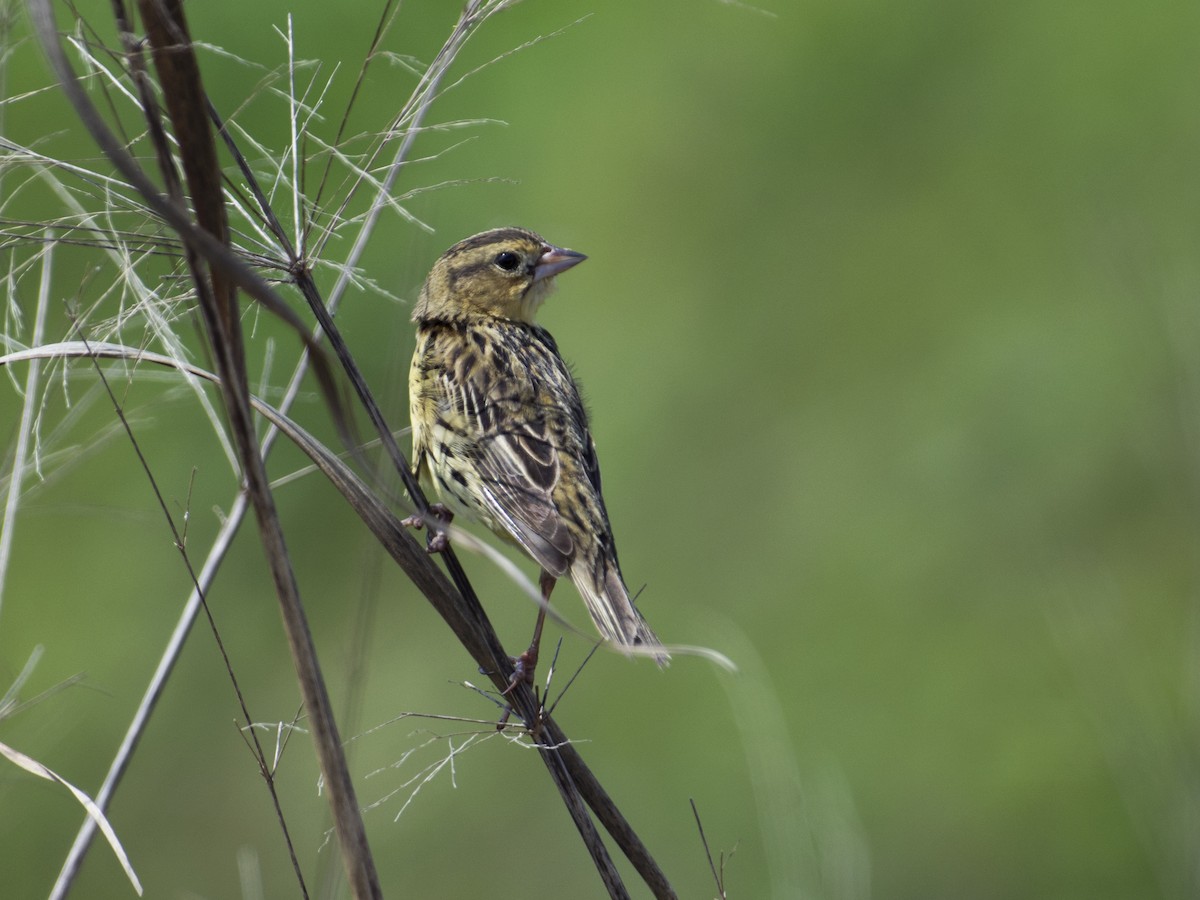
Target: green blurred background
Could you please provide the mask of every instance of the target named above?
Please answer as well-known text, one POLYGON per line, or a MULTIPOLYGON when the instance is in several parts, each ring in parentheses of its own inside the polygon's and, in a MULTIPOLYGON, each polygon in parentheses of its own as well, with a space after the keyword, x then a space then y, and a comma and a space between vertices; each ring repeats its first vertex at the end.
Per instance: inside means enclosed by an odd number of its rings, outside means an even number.
MULTIPOLYGON (((714 853, 724 851, 730 898, 1197 897, 1200 765, 1196 672, 1197 410, 1200 405, 1200 10, 1194 4, 877 2, 651 3, 529 0, 486 25, 454 69, 459 75, 536 36, 585 21, 472 77, 436 104, 429 123, 481 117, 505 122, 422 136, 416 158, 401 177, 399 193, 453 179, 504 179, 423 192, 408 205, 436 234, 386 216, 362 264, 367 274, 405 302, 354 292, 338 321, 397 425, 407 420, 408 306, 436 254, 458 238, 494 225, 521 224, 589 255, 541 313, 587 389, 624 571, 664 640, 715 647, 738 661, 737 676, 685 657, 664 671, 600 653, 556 713, 685 898, 716 895, 687 800, 696 800, 714 853)), ((334 698, 363 694, 345 720, 376 858, 388 896, 602 897, 601 887, 536 756, 497 739, 468 749, 401 810, 419 773, 472 730, 413 718, 370 731, 405 711, 491 718, 495 709, 459 684, 479 680, 465 654, 319 477, 280 490, 282 512, 334 698)), ((84 681, 0 723, 0 738, 94 792, 187 592, 187 579, 128 443, 118 436, 32 491, 22 507, 0 621, 0 683, 10 683, 36 644, 46 648, 24 698, 82 671, 84 681)), ((253 897, 238 871, 270 897, 298 895, 266 793, 234 724, 239 714, 208 629, 198 627, 111 812, 150 897, 253 897)), ((194 401, 163 379, 141 376, 119 387, 173 511, 190 501, 189 549, 199 558, 234 493, 229 469, 194 401)), ((210 599, 256 720, 291 720, 299 703, 256 537, 245 530, 210 599)), ((81 818, 64 791, 0 768, 0 863, 7 897, 43 896, 81 818)), ((336 79, 316 131, 330 139, 379 14, 376 4, 313 4, 294 9, 296 52, 336 79)), ((283 63, 286 7, 213 1, 189 7, 194 37, 270 67, 283 63)), ((314 896, 337 858, 320 844, 326 821, 308 738, 296 736, 279 765, 285 808, 314 896)), ((386 46, 428 62, 457 16, 457 3, 406 2, 386 46)), ((508 646, 524 644, 534 609, 480 558, 466 562, 508 646)), ((95 156, 55 98, 10 107, 6 133, 24 143, 63 128, 58 152, 95 156)), ((415 80, 382 61, 368 79, 350 132, 383 128, 415 80)), ((222 110, 235 110, 262 75, 211 52, 204 57, 210 90, 222 110)), ((59 385, 42 425, 51 449, 93 443, 113 417, 100 401, 53 442, 48 432, 63 415, 59 385)), ((286 145, 285 105, 263 93, 238 119, 271 148, 286 145)), ((93 848, 76 896, 130 896, 110 853, 93 848)), ((49 81, 35 47, 22 45, 9 71, 10 96, 49 81)), ((75 297, 89 257, 62 250, 55 298, 75 297)), ((0 418, 15 435, 20 401, 12 389, 0 397, 0 418)), ((272 377, 279 384, 296 343, 280 335, 272 377)), ((563 613, 587 625, 572 588, 557 595, 563 613)), ((562 666, 569 672, 588 647, 568 636, 562 666)), ((329 433, 314 398, 297 415, 329 433)), ((283 447, 271 467, 282 475, 301 462, 283 447)), ((31 312, 35 279, 24 279, 20 305, 31 312)), ((68 328, 57 303, 49 337, 68 328)), ((88 392, 85 367, 70 394, 88 392)))

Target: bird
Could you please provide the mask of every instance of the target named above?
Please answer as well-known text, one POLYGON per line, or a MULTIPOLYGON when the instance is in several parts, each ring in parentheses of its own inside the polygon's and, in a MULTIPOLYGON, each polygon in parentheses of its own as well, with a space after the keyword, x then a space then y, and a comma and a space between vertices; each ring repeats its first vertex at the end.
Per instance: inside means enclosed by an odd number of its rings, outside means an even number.
POLYGON ((435 261, 412 312, 417 334, 409 381, 413 445, 412 472, 420 480, 433 485, 441 502, 437 512, 445 521, 461 512, 522 549, 540 568, 539 585, 543 599, 530 648, 518 658, 510 689, 522 678, 532 683, 547 602, 558 578, 571 577, 600 636, 626 652, 650 654, 663 666, 670 657, 632 600, 623 577, 602 492, 600 468, 586 410, 577 384, 551 333, 534 321, 537 311, 554 288, 556 277, 586 259, 584 254, 551 244, 534 232, 513 226, 484 231, 454 244, 435 261))

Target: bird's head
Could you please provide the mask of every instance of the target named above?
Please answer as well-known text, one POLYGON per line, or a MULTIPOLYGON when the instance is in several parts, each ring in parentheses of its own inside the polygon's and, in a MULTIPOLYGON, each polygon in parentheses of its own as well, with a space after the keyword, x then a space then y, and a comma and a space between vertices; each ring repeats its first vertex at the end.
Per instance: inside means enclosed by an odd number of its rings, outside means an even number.
POLYGON ((510 226, 481 233, 456 243, 436 261, 422 289, 412 317, 417 322, 434 319, 461 320, 479 316, 504 318, 532 323, 538 308, 553 288, 555 276, 585 259, 583 254, 551 245, 535 233, 510 226))

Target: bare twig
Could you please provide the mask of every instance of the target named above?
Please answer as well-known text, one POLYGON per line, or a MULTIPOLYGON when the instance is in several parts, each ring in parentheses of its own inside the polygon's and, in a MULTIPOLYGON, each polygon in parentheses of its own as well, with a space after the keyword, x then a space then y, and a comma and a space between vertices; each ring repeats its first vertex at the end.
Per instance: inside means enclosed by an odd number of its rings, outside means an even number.
POLYGON ((705 834, 702 822, 697 808, 694 799, 689 798, 690 804, 708 863, 718 891, 718 900, 726 900, 727 895, 724 883, 724 856, 722 853, 720 870, 714 861, 709 843, 705 834))

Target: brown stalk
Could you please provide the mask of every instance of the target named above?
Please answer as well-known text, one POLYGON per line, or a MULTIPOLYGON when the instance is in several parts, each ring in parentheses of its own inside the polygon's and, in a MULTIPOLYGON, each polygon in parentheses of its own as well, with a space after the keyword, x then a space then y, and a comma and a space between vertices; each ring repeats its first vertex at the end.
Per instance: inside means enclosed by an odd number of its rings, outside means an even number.
MULTIPOLYGON (((613 897, 626 896, 615 867, 586 812, 588 805, 659 899, 675 896, 664 873, 559 726, 542 713, 531 690, 524 684, 510 695, 515 710, 532 733, 537 734, 543 760, 604 881, 613 897)), ((452 548, 442 554, 455 588, 431 579, 430 573, 442 574, 412 538, 400 543, 390 531, 397 518, 384 506, 390 522, 384 523, 378 508, 366 513, 360 505, 370 493, 365 487, 349 493, 328 468, 324 473, 336 483, 396 561, 438 611, 482 670, 488 673, 499 690, 506 690, 514 668, 452 548)), ((428 515, 428 503, 350 351, 327 310, 307 264, 295 254, 288 235, 268 203, 254 173, 216 111, 209 111, 273 234, 289 254, 295 282, 332 345, 393 466, 420 515, 428 515)))
MULTIPOLYGON (((266 287, 266 303, 286 319, 299 324, 293 313, 230 252, 219 168, 197 64, 178 0, 142 0, 139 4, 176 138, 197 223, 176 198, 163 197, 111 134, 81 90, 59 44, 49 0, 30 0, 32 16, 43 46, 69 99, 101 148, 151 206, 181 234, 218 373, 230 427, 276 589, 322 772, 327 786, 348 879, 357 898, 383 896, 366 839, 364 827, 272 497, 252 424, 236 288, 254 284, 256 296, 266 287)), ((174 188, 173 166, 164 166, 163 178, 174 188)))
MULTIPOLYGON (((210 344, 213 349, 230 426, 255 514, 266 560, 272 574, 288 640, 323 779, 328 791, 343 861, 353 894, 358 898, 383 897, 335 719, 304 610, 258 444, 250 408, 248 383, 236 285, 217 267, 208 268, 209 284, 190 245, 187 251, 210 344)), ((183 165, 188 190, 198 225, 228 248, 229 235, 216 146, 207 113, 207 101, 180 0, 139 0, 139 6, 183 165)))
MULTIPOLYGON (((172 166, 163 165, 163 175, 173 197, 163 197, 108 130, 79 87, 58 42, 49 0, 29 0, 41 41, 76 112, 109 158, 159 215, 181 235, 192 270, 226 408, 277 592, 329 794, 350 883, 357 897, 378 897, 380 890, 355 797, 253 431, 237 298, 240 287, 294 326, 299 320, 275 293, 230 251, 219 167, 208 117, 211 113, 178 0, 138 0, 173 130, 179 143, 186 184, 196 218, 193 222, 172 182, 172 166)), ((507 687, 513 667, 456 557, 445 556, 452 584, 381 499, 330 451, 291 423, 286 430, 318 464, 439 613, 500 691, 507 687)), ((664 874, 560 727, 541 709, 532 690, 523 683, 509 696, 516 712, 525 723, 611 897, 629 896, 587 811, 589 807, 658 898, 676 897, 664 874)), ((259 190, 254 190, 269 224, 292 257, 292 273, 333 346, 419 512, 426 512, 427 504, 349 352, 326 311, 305 262, 298 258, 259 190)), ((322 369, 319 349, 314 361, 340 429, 346 433, 330 371, 322 369)), ((253 175, 227 135, 223 135, 253 186, 253 175)), ((306 350, 317 350, 317 336, 305 335, 306 350)))

